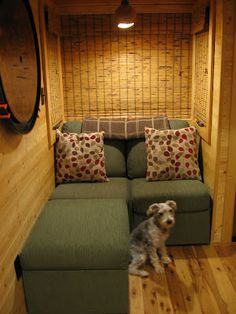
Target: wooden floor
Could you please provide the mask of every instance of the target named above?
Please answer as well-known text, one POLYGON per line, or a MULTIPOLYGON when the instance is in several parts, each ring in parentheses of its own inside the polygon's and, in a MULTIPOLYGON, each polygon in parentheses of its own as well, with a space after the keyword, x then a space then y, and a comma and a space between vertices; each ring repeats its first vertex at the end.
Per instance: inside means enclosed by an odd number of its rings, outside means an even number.
POLYGON ((156 274, 149 265, 145 268, 150 272, 149 278, 144 279, 134 276, 129 276, 130 288, 130 314, 147 314, 170 313, 222 314, 225 313, 236 314, 236 244, 229 247, 200 246, 172 247, 167 248, 169 253, 173 258, 173 265, 166 267, 164 274, 156 274))

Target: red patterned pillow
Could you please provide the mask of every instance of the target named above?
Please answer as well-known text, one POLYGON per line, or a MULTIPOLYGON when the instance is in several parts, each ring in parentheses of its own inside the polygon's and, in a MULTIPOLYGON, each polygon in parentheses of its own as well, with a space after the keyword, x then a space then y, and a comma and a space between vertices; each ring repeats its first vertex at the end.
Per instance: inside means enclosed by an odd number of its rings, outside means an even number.
POLYGON ((197 146, 197 133, 196 128, 191 126, 183 129, 175 130, 170 129, 166 130, 158 130, 151 128, 145 128, 145 134, 147 154, 147 170, 146 177, 147 181, 181 179, 201 179, 200 171, 197 156, 198 149, 197 146))
POLYGON ((86 181, 93 181, 104 182, 109 180, 106 175, 105 164, 104 151, 103 147, 104 145, 103 140, 104 132, 97 132, 88 134, 84 133, 77 134, 75 133, 62 133, 57 129, 56 156, 56 182, 59 183, 65 182, 86 181))

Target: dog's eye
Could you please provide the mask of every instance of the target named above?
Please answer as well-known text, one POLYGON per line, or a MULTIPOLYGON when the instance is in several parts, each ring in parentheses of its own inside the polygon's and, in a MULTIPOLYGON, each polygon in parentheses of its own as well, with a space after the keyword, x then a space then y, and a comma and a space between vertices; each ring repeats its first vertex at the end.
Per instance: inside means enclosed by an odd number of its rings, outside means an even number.
POLYGON ((171 209, 168 211, 171 213, 174 211, 171 209))
POLYGON ((160 211, 159 216, 162 216, 164 214, 161 212, 160 211))

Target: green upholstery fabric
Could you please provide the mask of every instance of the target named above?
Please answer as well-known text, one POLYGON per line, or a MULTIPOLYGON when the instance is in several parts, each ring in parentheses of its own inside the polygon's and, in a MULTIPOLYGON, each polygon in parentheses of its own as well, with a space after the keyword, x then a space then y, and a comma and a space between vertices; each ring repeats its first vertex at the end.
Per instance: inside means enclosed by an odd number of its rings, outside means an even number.
POLYGON ((125 200, 115 199, 96 199, 92 200, 80 199, 64 200, 52 200, 47 203, 35 224, 20 256, 21 263, 23 270, 65 270, 88 269, 127 269, 129 257, 128 240, 129 237, 128 216, 127 206, 125 200))
MULTIPOLYGON (((146 156, 146 152, 145 139, 143 138, 141 139, 136 139, 128 140, 127 143, 127 173, 128 177, 132 179, 135 178, 144 178, 146 175, 147 163, 146 156)), ((187 121, 183 120, 169 120, 171 128, 174 129, 183 128, 188 126, 189 125, 187 121)))
POLYGON ((26 289, 26 299, 29 311, 29 314, 112 314, 128 314, 128 275, 127 270, 97 270, 75 271, 23 271, 24 285, 26 289))
POLYGON ((155 181, 149 182, 144 178, 138 178, 132 180, 131 184, 132 204, 134 213, 135 212, 144 214, 151 203, 158 202, 162 202, 168 200, 172 200, 176 201, 177 205, 177 211, 184 213, 185 212, 195 212, 209 210, 210 208, 210 198, 209 193, 205 185, 201 181, 197 180, 183 180, 161 181, 155 181))
POLYGON ((82 127, 82 122, 80 121, 67 121, 69 122, 64 123, 62 127, 62 132, 69 133, 81 133, 82 127))
POLYGON ((136 139, 128 140, 127 143, 127 173, 128 177, 132 179, 135 178, 141 178, 146 176, 147 163, 146 156, 146 148, 144 138, 140 138, 142 139, 136 139))
MULTIPOLYGON (((210 239, 211 212, 210 210, 203 211, 199 212, 191 212, 187 213, 176 210, 176 225, 171 229, 170 236, 167 241, 167 245, 184 245, 201 244, 205 244, 209 243, 210 239)), ((145 215, 141 214, 134 213, 133 222, 134 222, 133 227, 137 226, 140 223, 147 218, 145 215)))
POLYGON ((124 199, 128 202, 130 198, 130 181, 126 178, 109 178, 110 182, 98 183, 100 182, 69 183, 61 184, 56 187, 50 198, 53 199, 75 199, 84 198, 88 199, 101 198, 105 199, 110 198, 119 198, 124 199))
POLYGON ((179 129, 184 128, 189 126, 189 123, 187 121, 183 120, 176 120, 172 119, 174 120, 169 120, 170 125, 171 129, 179 129))
POLYGON ((126 164, 125 155, 126 145, 125 141, 119 140, 104 139, 104 149, 105 161, 106 173, 108 177, 122 177, 126 176, 126 164))

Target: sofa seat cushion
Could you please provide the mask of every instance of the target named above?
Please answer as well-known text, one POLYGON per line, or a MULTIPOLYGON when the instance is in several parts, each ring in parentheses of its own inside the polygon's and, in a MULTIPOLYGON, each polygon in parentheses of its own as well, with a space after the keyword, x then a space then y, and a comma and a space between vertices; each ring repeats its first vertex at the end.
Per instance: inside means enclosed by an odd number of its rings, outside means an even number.
POLYGON ((52 200, 47 203, 32 230, 25 245, 20 257, 23 270, 53 270, 104 269, 127 269, 129 257, 129 227, 127 206, 125 200, 115 199, 99 199, 89 200, 85 199, 75 200, 67 200, 52 200))
POLYGON ((77 183, 71 183, 61 184, 56 187, 50 198, 51 199, 82 199, 80 198, 88 199, 101 198, 105 199, 112 198, 116 199, 117 198, 124 199, 128 202, 130 198, 130 183, 128 179, 123 177, 121 178, 109 178, 109 182, 100 183, 96 182, 90 183, 91 182, 77 183))
POLYGON ((167 200, 172 200, 176 201, 177 205, 177 212, 195 212, 209 210, 210 208, 210 198, 209 193, 206 186, 201 181, 197 180, 183 180, 161 181, 157 181, 149 182, 144 178, 138 178, 131 181, 131 189, 133 210, 134 212, 144 214, 151 203, 158 202, 163 202, 167 200))

